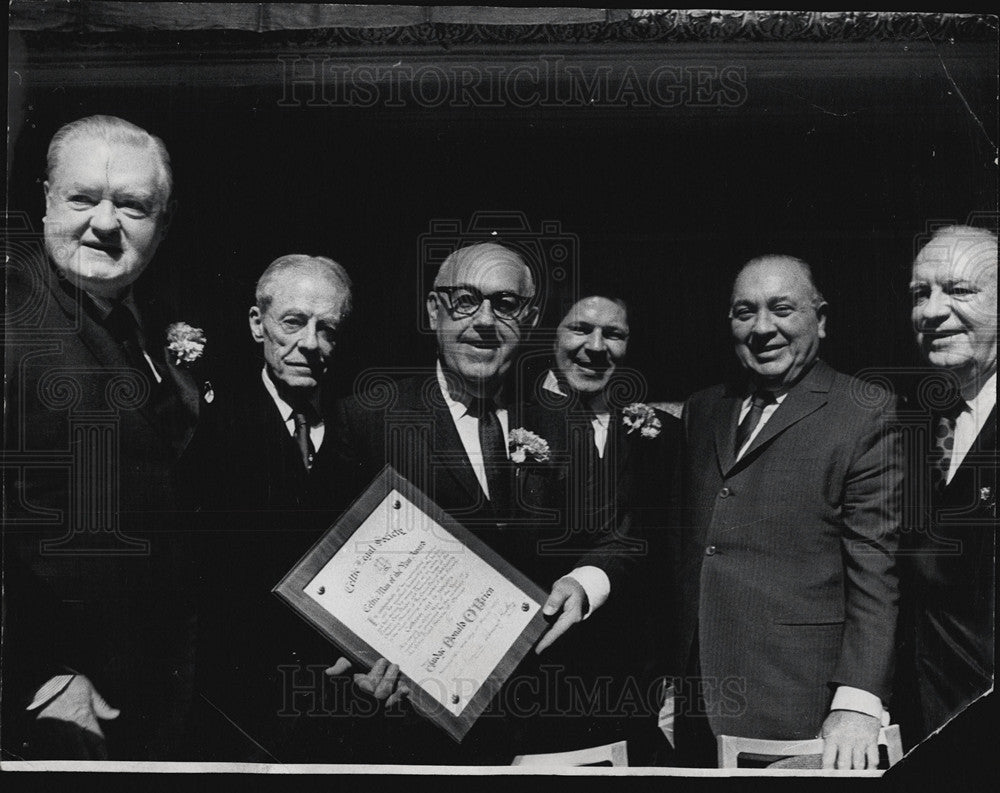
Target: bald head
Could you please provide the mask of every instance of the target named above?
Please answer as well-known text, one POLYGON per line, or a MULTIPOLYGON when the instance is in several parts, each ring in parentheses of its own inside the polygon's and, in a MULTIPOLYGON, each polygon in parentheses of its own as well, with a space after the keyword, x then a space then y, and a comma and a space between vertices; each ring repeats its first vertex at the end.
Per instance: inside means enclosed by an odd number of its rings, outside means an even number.
POLYGON ((756 277, 755 273, 770 271, 776 272, 781 271, 788 282, 801 281, 816 306, 826 302, 815 284, 811 266, 802 259, 790 255, 776 254, 766 254, 749 260, 740 270, 734 280, 734 290, 740 278, 746 274, 749 277, 756 277))
POLYGON ((533 297, 535 293, 534 280, 530 269, 518 253, 495 243, 481 243, 458 249, 448 256, 440 267, 434 281, 434 287, 458 285, 467 282, 462 280, 472 277, 479 277, 492 270, 497 270, 503 280, 510 288, 509 290, 525 297, 533 297))

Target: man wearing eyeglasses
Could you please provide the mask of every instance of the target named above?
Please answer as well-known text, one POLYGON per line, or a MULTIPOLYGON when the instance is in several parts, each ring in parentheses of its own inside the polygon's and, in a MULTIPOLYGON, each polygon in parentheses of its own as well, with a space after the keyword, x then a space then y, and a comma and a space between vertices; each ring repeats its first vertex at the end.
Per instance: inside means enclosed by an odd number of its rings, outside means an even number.
MULTIPOLYGON (((514 490, 514 470, 508 458, 507 437, 518 424, 518 406, 510 401, 504 383, 525 333, 538 322, 533 274, 518 253, 495 243, 482 243, 455 250, 442 264, 425 302, 429 324, 436 335, 438 355, 433 373, 396 382, 389 397, 381 392, 377 399, 361 392, 340 404, 339 417, 343 455, 358 476, 357 488, 366 486, 388 462, 459 521, 529 577, 536 577, 537 552, 532 534, 516 524, 519 508, 514 490)), ((513 729, 498 728, 500 720, 483 717, 460 747, 428 724, 417 742, 404 728, 399 752, 391 762, 507 763, 513 754, 513 729)), ((575 567, 569 564, 562 578, 537 582, 551 591, 542 611, 555 619, 535 649, 541 652, 598 604, 599 582, 605 574, 589 559, 575 567)), ((354 676, 360 687, 391 703, 405 693, 405 689, 392 693, 399 668, 381 660, 368 675, 354 676)))

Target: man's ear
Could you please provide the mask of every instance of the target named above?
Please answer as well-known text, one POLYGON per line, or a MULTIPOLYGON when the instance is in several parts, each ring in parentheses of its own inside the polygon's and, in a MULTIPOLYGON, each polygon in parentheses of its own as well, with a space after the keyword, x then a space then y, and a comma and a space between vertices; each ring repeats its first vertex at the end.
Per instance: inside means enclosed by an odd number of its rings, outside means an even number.
POLYGON ((249 309, 249 325, 251 334, 255 342, 260 343, 264 341, 263 335, 262 314, 258 306, 254 305, 249 309))
POLYGON ((816 309, 818 324, 818 337, 822 339, 826 337, 825 326, 827 315, 828 304, 826 302, 822 302, 816 309))
POLYGON ((522 318, 521 324, 530 329, 535 328, 540 319, 540 310, 538 306, 532 306, 528 311, 523 319, 522 318))
MULTIPOLYGON (((49 208, 50 196, 50 188, 49 183, 47 180, 43 182, 43 193, 45 202, 45 206, 46 216, 49 208)), ((43 216, 43 223, 47 218, 43 216)))
POLYGON ((436 331, 438 328, 438 313, 440 309, 439 299, 436 293, 432 291, 427 294, 426 301, 426 306, 430 329, 436 331))

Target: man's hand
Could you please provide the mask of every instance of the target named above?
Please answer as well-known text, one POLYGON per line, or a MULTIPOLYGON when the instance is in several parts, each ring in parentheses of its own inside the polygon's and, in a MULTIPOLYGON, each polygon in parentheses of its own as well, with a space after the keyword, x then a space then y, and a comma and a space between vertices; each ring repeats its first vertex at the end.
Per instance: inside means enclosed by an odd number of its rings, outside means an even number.
POLYGON ((852 770, 873 769, 878 767, 878 738, 881 720, 869 715, 849 710, 832 710, 824 722, 820 735, 824 740, 822 763, 822 769, 852 770))
MULTIPOLYGON (((397 686, 399 670, 398 665, 389 663, 386 659, 380 658, 368 673, 355 673, 352 679, 358 688, 384 704, 387 709, 400 702, 404 698, 409 696, 410 691, 404 683, 397 686)), ((333 666, 326 669, 325 674, 331 677, 342 675, 350 668, 351 662, 341 656, 333 666)))
POLYGON ((542 613, 546 616, 551 616, 559 612, 559 616, 542 637, 535 648, 536 655, 541 653, 573 625, 583 620, 589 608, 589 602, 586 594, 581 584, 571 577, 566 576, 558 580, 553 586, 552 591, 543 607, 542 613))
POLYGON ((94 734, 103 739, 104 734, 98 719, 111 720, 121 715, 119 710, 110 706, 97 691, 89 679, 82 675, 75 675, 63 691, 37 713, 37 719, 47 718, 71 723, 86 731, 94 734))

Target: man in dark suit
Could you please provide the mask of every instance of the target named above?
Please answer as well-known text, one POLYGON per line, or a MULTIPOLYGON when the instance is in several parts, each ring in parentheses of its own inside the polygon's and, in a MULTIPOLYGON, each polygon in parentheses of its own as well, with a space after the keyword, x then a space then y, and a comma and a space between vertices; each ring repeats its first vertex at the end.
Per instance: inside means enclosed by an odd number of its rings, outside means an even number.
POLYGON ((310 751, 303 733, 292 733, 301 716, 316 721, 323 712, 324 666, 333 648, 270 591, 343 509, 343 489, 334 470, 335 450, 331 435, 332 402, 324 388, 340 330, 352 307, 351 280, 342 266, 329 258, 295 254, 279 257, 260 275, 249 315, 249 334, 262 351, 264 364, 226 392, 217 405, 202 477, 215 515, 215 531, 204 532, 201 558, 204 587, 198 712, 205 738, 199 743, 207 759, 257 761, 296 760, 310 751))
POLYGON ((922 389, 925 394, 949 394, 932 408, 925 445, 914 457, 922 463, 912 468, 910 495, 918 508, 919 530, 906 535, 906 613, 912 617, 908 638, 913 644, 912 669, 922 719, 907 738, 910 743, 938 729, 992 687, 994 668, 995 543, 997 474, 996 409, 997 347, 997 237, 987 230, 963 226, 941 228, 916 256, 912 269, 913 321, 919 351, 933 371, 926 380, 929 386, 946 377, 945 388, 922 389))
POLYGON ((201 404, 211 400, 211 386, 197 384, 192 374, 206 342, 200 330, 176 323, 161 299, 141 279, 165 234, 171 214, 172 179, 169 156, 161 140, 119 117, 93 116, 63 126, 51 140, 45 184, 44 261, 28 263, 8 281, 6 370, 4 563, 5 609, 3 696, 5 757, 61 759, 157 759, 175 757, 190 697, 194 623, 190 542, 187 522, 190 489, 182 480, 201 404))
POLYGON ((669 641, 669 631, 663 631, 666 608, 648 609, 646 603, 665 603, 662 569, 666 564, 666 531, 670 522, 668 498, 680 447, 681 423, 677 418, 634 400, 642 385, 639 373, 622 369, 632 331, 628 307, 624 300, 604 294, 587 296, 571 304, 558 321, 553 348, 553 364, 540 381, 540 389, 524 410, 525 424, 547 439, 566 461, 557 471, 547 502, 560 513, 560 532, 537 544, 541 558, 565 565, 573 556, 602 546, 616 580, 615 588, 607 578, 608 603, 556 648, 566 670, 583 676, 581 690, 592 692, 586 715, 571 713, 558 724, 559 739, 567 746, 570 735, 580 748, 629 738, 629 763, 648 761, 657 699, 653 686, 661 654, 654 649, 654 639, 669 641))
MULTIPOLYGON (((537 520, 508 456, 507 438, 520 421, 519 409, 505 391, 505 380, 525 331, 536 324, 535 285, 531 272, 518 253, 497 244, 485 243, 458 249, 442 263, 426 301, 429 323, 437 338, 438 362, 430 372, 390 384, 379 376, 340 406, 343 455, 355 472, 356 488, 366 487, 387 462, 510 562, 550 593, 542 611, 554 621, 535 648, 539 654, 604 600, 600 587, 615 564, 597 552, 569 560, 555 573, 538 552, 532 525, 537 520)), ((500 719, 485 714, 458 748, 429 724, 412 724, 399 730, 398 744, 390 740, 386 759, 392 762, 507 763, 522 747, 517 745, 518 720, 500 719)), ((399 670, 392 664, 371 684, 390 691, 399 670)), ((524 666, 515 674, 538 675, 524 666)))
POLYGON ((823 766, 841 769, 873 767, 877 764, 877 738, 891 675, 898 586, 895 568, 901 467, 897 440, 889 423, 891 397, 882 390, 836 372, 818 358, 820 340, 825 336, 826 304, 817 291, 807 264, 790 256, 768 255, 749 261, 735 278, 729 316, 737 356, 747 376, 742 384, 716 386, 693 395, 686 405, 682 494, 689 512, 680 533, 678 581, 681 618, 677 672, 687 678, 678 690, 686 700, 677 725, 679 751, 699 724, 702 707, 712 733, 771 739, 824 738, 823 766), (701 694, 695 713, 688 703, 701 694))

